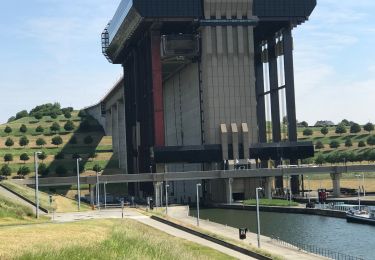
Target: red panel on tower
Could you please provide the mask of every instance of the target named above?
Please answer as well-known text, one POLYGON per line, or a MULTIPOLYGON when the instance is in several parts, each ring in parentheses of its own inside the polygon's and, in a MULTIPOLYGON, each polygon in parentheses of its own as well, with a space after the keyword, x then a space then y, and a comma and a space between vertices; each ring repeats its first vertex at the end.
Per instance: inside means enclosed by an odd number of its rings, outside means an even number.
POLYGON ((151 41, 152 75, 153 101, 154 105, 154 126, 155 146, 165 146, 164 129, 164 113, 163 100, 162 77, 162 69, 161 64, 160 45, 161 37, 159 31, 151 31, 151 41))

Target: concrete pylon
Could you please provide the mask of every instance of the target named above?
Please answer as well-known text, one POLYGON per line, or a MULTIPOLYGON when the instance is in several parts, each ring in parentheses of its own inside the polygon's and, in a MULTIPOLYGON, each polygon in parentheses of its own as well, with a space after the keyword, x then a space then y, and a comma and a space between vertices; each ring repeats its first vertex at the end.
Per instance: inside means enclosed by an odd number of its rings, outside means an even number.
POLYGON ((153 183, 154 187, 154 197, 155 205, 156 207, 160 207, 161 205, 161 188, 162 182, 155 182, 153 183))
POLYGON ((331 173, 330 175, 332 180, 333 188, 333 196, 336 197, 340 197, 341 193, 340 186, 340 182, 342 175, 341 173, 331 173))
POLYGON ((273 179, 275 178, 271 177, 266 177, 265 180, 265 197, 268 199, 272 199, 272 191, 273 179))
POLYGON ((226 196, 227 204, 232 204, 233 200, 233 192, 232 190, 233 178, 230 178, 226 180, 227 187, 226 192, 227 192, 226 196))

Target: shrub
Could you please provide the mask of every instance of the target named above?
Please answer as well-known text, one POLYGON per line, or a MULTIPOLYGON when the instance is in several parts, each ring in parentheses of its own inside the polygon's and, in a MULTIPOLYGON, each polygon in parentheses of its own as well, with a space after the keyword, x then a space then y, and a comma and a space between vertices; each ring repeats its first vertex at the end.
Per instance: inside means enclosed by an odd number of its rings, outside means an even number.
POLYGON ((64 113, 64 117, 67 119, 70 119, 72 117, 71 112, 67 111, 64 113))
POLYGON ((9 118, 7 122, 9 123, 14 121, 17 119, 13 116, 9 118))
POLYGON ((61 127, 60 126, 57 122, 55 122, 51 125, 50 129, 52 132, 56 132, 60 130, 61 127))
POLYGON ((57 147, 63 143, 63 141, 61 137, 60 136, 57 136, 53 137, 51 142, 52 144, 57 146, 57 147))
POLYGON ((74 130, 74 126, 75 127, 73 122, 69 120, 69 121, 66 122, 64 126, 64 128, 66 131, 70 131, 74 130))
POLYGON ((375 145, 375 136, 369 136, 367 139, 367 144, 371 146, 375 145))
POLYGON ((345 147, 352 147, 353 145, 352 140, 349 138, 347 138, 345 142, 345 147))
POLYGON ((40 125, 34 130, 38 133, 43 133, 44 132, 44 128, 40 125))
POLYGON ((340 134, 340 135, 345 133, 347 132, 346 127, 345 125, 341 123, 342 124, 339 124, 336 128, 335 132, 336 134, 340 134))
POLYGON ((56 174, 60 175, 64 175, 68 172, 67 171, 66 167, 62 165, 58 165, 55 170, 56 174))
POLYGON ((41 161, 42 159, 42 163, 47 157, 47 154, 43 151, 42 153, 38 154, 38 157, 41 161))
POLYGON ((64 114, 68 112, 70 113, 73 112, 74 108, 73 110, 73 107, 65 107, 67 108, 62 108, 61 110, 63 114, 64 114))
POLYGON ((0 170, 1 174, 4 176, 10 176, 12 172, 12 169, 8 166, 10 165, 5 164, 7 165, 3 165, 0 170))
POLYGON ((74 153, 73 155, 72 153, 72 159, 77 159, 82 157, 77 153, 74 153))
POLYGON ((9 165, 9 162, 13 161, 13 155, 8 153, 9 154, 5 154, 4 157, 4 161, 8 163, 9 165))
POLYGON ((92 136, 89 135, 84 138, 84 143, 87 144, 92 144, 93 143, 93 139, 92 136))
POLYGON ((365 147, 366 145, 366 143, 365 142, 361 140, 360 142, 359 140, 358 147, 365 147))
POLYGON ((9 134, 13 131, 11 127, 10 126, 6 126, 4 130, 5 133, 8 134, 9 134))
POLYGON ((39 173, 43 176, 41 177, 45 177, 49 174, 49 170, 47 166, 45 165, 47 164, 41 163, 40 165, 39 163, 38 172, 39 173))
POLYGON ((20 156, 20 161, 21 159, 24 163, 30 159, 30 158, 27 153, 22 153, 20 156))
POLYGON ((5 142, 5 145, 9 148, 14 145, 14 141, 10 138, 7 138, 5 142))
POLYGON ((28 145, 29 143, 29 141, 27 137, 26 136, 22 136, 19 141, 19 145, 22 147, 24 147, 28 145))
POLYGON ((18 175, 23 176, 24 176, 30 173, 31 172, 29 167, 25 166, 21 166, 18 170, 17 173, 18 175))
POLYGON ((15 119, 19 119, 22 118, 30 116, 29 115, 27 111, 25 110, 21 110, 23 111, 18 112, 16 115, 15 119))
POLYGON ((38 120, 42 119, 43 117, 44 116, 40 113, 36 113, 34 117, 38 120))
POLYGON ((102 171, 102 167, 100 165, 96 164, 93 166, 93 171, 98 172, 102 171))
POLYGON ((325 156, 323 154, 319 153, 317 157, 315 158, 315 162, 316 164, 321 165, 325 163, 325 156))
POLYGON ((46 145, 46 141, 42 138, 38 138, 36 141, 36 145, 42 147, 45 145, 46 145))
POLYGON ((58 115, 56 115, 58 114, 54 112, 50 114, 50 116, 52 119, 56 119, 58 115))
POLYGON ((331 148, 335 148, 333 149, 338 148, 340 147, 340 143, 338 141, 334 140, 332 142, 331 140, 330 147, 331 148))
POLYGON ((27 128, 25 124, 22 124, 19 130, 21 133, 26 133, 27 132, 27 128))
POLYGON ((374 129, 374 125, 370 122, 366 124, 363 126, 363 129, 369 133, 371 133, 374 129))
POLYGON ((28 122, 30 123, 28 124, 36 124, 40 122, 37 120, 32 120, 28 122))
POLYGON ((324 148, 324 144, 320 141, 317 141, 315 145, 315 148, 318 149, 323 149, 324 148))
POLYGON ((329 133, 329 131, 328 127, 325 126, 321 128, 320 132, 325 136, 329 133))
POLYGON ((359 133, 361 130, 361 126, 359 124, 355 123, 353 123, 350 128, 350 133, 359 133))
POLYGON ((65 154, 62 152, 60 152, 58 153, 53 157, 57 160, 60 160, 65 158, 65 154))
POLYGON ((313 130, 309 128, 307 128, 303 130, 303 135, 305 136, 309 136, 313 135, 313 130))

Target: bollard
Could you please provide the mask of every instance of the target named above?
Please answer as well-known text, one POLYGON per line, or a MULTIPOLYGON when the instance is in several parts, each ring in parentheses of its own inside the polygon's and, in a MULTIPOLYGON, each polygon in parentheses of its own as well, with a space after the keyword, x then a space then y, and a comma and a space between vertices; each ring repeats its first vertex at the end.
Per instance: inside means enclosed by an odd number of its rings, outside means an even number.
POLYGON ((124 202, 122 199, 121 203, 122 213, 122 220, 124 217, 124 202))

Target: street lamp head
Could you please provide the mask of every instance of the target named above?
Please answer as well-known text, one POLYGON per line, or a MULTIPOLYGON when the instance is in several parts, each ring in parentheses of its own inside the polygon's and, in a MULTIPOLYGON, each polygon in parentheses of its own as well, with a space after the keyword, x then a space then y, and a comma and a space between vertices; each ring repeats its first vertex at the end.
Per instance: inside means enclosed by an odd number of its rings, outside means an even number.
POLYGON ((82 161, 82 158, 80 157, 76 159, 79 161, 82 161))
POLYGON ((258 187, 257 189, 256 187, 256 190, 260 190, 259 191, 264 189, 262 187, 258 187))
POLYGON ((196 186, 199 187, 201 186, 201 183, 197 183, 196 186))
POLYGON ((34 153, 38 155, 42 154, 42 152, 41 151, 37 151, 37 152, 34 153))

